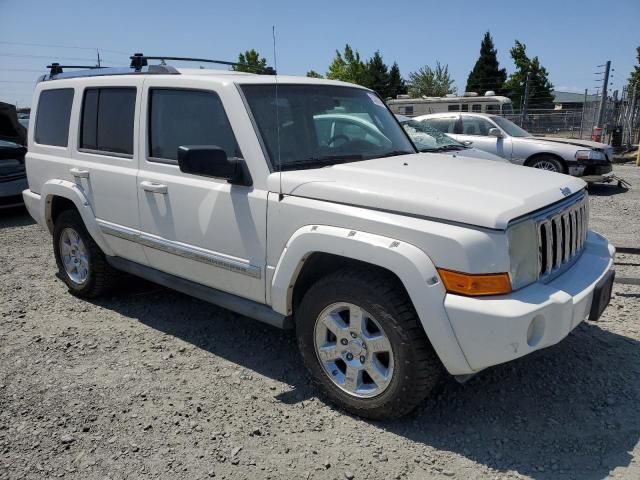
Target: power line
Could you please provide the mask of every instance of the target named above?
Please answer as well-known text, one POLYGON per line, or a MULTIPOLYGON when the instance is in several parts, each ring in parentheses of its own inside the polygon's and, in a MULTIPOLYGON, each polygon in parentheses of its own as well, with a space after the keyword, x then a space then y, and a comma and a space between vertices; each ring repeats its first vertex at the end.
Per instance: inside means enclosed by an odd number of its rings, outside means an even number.
POLYGON ((97 48, 102 51, 108 52, 125 55, 130 55, 130 53, 120 51, 116 50, 106 49, 98 47, 88 47, 70 46, 52 45, 32 43, 12 42, 4 41, 0 41, 0 44, 20 46, 41 47, 48 48, 75 49, 95 51, 97 48))

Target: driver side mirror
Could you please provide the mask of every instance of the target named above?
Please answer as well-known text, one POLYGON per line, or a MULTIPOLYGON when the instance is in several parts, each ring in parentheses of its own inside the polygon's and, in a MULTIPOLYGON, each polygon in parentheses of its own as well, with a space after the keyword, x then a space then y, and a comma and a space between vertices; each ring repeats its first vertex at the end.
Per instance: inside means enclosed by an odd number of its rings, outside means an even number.
POLYGON ((505 136, 504 135, 500 129, 493 127, 495 128, 490 128, 487 135, 499 138, 503 138, 505 136))
POLYGON ((178 165, 181 172, 201 176, 225 179, 232 184, 247 186, 252 186, 252 180, 246 167, 244 160, 238 159, 228 159, 225 151, 219 147, 214 145, 190 145, 178 147, 178 165))

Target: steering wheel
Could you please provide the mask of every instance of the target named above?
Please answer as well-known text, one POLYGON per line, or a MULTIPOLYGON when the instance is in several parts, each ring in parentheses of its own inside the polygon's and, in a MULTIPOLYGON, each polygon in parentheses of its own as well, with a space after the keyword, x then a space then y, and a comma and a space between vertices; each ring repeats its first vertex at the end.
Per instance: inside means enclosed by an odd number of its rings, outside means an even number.
POLYGON ((349 140, 351 139, 347 136, 343 134, 337 134, 330 138, 327 142, 327 146, 331 146, 334 142, 340 139, 342 139, 347 142, 351 141, 349 140))

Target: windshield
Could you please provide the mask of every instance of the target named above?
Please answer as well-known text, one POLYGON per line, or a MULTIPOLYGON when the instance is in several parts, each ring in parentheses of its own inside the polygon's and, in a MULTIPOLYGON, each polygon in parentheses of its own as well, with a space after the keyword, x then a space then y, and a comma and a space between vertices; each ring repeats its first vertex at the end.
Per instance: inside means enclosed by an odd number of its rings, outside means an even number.
POLYGON ((453 147, 462 149, 466 147, 461 143, 456 141, 445 134, 429 125, 425 121, 411 120, 401 121, 401 124, 415 145, 418 150, 422 152, 443 150, 445 148, 453 147))
POLYGON ((491 119, 503 130, 510 136, 515 137, 528 137, 532 136, 531 134, 505 118, 496 116, 492 116, 491 119))
POLYGON ((266 148, 272 167, 274 171, 308 168, 318 168, 335 164, 403 154, 415 153, 413 146, 383 102, 374 94, 363 89, 328 85, 278 85, 277 102, 275 85, 256 85, 242 85, 242 90, 266 148))

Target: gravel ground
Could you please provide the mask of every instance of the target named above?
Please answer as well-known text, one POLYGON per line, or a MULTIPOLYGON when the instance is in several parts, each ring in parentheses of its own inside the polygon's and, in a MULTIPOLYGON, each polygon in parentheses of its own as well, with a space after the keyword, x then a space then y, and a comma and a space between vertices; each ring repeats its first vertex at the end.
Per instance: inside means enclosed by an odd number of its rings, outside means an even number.
MULTIPOLYGON (((49 234, 34 224, 22 208, 0 214, 0 479, 28 479, 61 477, 77 479, 200 478, 401 479, 444 478, 640 478, 640 347, 640 286, 615 284, 613 302, 599 322, 582 324, 564 342, 517 361, 485 370, 462 386, 449 378, 415 414, 394 422, 367 422, 335 410, 317 399, 299 359, 292 335, 143 281, 130 279, 117 294, 90 303, 70 296, 57 278, 49 234)), ((593 226, 621 246, 640 247, 640 169, 622 164, 615 171, 637 186, 626 193, 613 186, 591 188, 593 226)), ((616 263, 620 275, 640 277, 640 255, 620 254, 616 263)))

